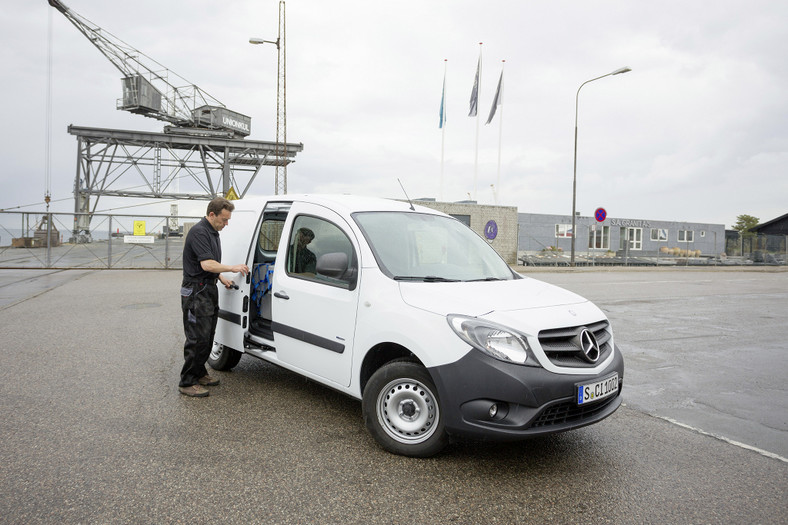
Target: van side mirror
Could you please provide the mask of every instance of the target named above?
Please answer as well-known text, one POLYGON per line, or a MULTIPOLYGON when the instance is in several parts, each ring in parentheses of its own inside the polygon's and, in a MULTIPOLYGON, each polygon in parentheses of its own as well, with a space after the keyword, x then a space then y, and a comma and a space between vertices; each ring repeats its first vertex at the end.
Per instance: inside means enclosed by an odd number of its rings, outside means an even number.
POLYGON ((342 252, 335 252, 321 255, 317 260, 316 265, 316 273, 334 279, 347 280, 346 272, 348 271, 348 257, 346 253, 342 252))

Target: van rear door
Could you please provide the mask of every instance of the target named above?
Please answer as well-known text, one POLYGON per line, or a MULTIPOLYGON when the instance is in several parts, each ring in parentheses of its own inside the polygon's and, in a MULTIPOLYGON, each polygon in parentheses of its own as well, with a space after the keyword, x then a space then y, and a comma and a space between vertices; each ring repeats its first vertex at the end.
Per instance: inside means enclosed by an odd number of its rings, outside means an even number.
MULTIPOLYGON (((238 351, 244 351, 243 340, 249 324, 249 299, 251 287, 251 276, 244 277, 239 273, 225 273, 224 276, 238 285, 238 289, 227 289, 218 281, 219 313, 214 342, 238 351)), ((220 233, 222 252, 222 263, 227 265, 246 264, 251 267, 253 237, 261 214, 260 210, 236 209, 232 214, 229 224, 220 233)))

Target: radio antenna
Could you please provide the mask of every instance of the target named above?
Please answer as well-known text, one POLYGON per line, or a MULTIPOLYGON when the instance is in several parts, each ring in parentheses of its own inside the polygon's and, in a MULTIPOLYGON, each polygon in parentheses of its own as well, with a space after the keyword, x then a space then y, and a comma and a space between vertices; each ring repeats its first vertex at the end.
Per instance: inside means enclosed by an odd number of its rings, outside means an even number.
POLYGON ((401 188, 407 199, 409 204, 412 211, 416 211, 412 203, 410 198, 405 190, 405 189, 399 178, 397 178, 399 185, 400 183, 401 188))

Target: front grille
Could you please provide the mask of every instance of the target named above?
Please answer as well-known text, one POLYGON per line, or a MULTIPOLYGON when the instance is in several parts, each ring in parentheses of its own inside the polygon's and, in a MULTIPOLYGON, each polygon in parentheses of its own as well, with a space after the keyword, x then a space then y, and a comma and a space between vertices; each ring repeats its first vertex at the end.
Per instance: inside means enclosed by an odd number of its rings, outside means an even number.
POLYGON ((565 367, 591 368, 604 361, 612 353, 611 334, 608 321, 605 320, 585 325, 540 331, 538 337, 541 346, 549 360, 556 366, 565 367), (590 363, 584 358, 581 347, 575 342, 576 337, 584 328, 588 328, 596 337, 600 350, 600 356, 596 363, 590 363))
POLYGON ((588 405, 578 405, 573 401, 568 401, 553 405, 548 407, 542 411, 531 426, 532 428, 552 426, 567 423, 580 422, 592 418, 606 407, 617 398, 619 393, 599 402, 588 405))

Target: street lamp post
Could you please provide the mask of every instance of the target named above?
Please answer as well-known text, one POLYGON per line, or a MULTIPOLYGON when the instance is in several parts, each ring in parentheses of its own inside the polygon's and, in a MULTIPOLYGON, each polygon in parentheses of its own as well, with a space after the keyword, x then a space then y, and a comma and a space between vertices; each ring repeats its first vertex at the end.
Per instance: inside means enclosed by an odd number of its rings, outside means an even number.
POLYGON ((285 16, 285 0, 280 0, 279 7, 278 35, 275 41, 266 40, 258 37, 253 37, 248 40, 252 44, 275 44, 277 48, 277 67, 276 142, 275 189, 275 194, 287 194, 287 168, 288 162, 286 120, 286 43, 285 16))
POLYGON ((588 80, 581 84, 577 91, 576 98, 575 124, 574 143, 574 157, 573 180, 572 227, 571 248, 570 264, 573 268, 576 264, 575 261, 575 252, 576 226, 576 187, 577 147, 578 125, 578 107, 580 90, 585 85, 593 81, 607 77, 624 73, 631 71, 630 67, 623 67, 610 73, 588 80))

